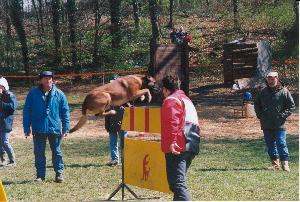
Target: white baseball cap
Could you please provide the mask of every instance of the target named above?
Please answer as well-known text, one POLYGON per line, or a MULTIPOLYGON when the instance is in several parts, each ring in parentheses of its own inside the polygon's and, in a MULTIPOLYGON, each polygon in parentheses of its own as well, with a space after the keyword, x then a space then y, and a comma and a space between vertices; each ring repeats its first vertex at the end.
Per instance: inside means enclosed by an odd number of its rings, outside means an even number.
POLYGON ((267 76, 268 77, 278 77, 278 72, 272 71, 268 73, 267 76))
POLYGON ((0 80, 0 85, 4 87, 6 91, 9 90, 9 86, 7 80, 3 77, 1 77, 0 80))

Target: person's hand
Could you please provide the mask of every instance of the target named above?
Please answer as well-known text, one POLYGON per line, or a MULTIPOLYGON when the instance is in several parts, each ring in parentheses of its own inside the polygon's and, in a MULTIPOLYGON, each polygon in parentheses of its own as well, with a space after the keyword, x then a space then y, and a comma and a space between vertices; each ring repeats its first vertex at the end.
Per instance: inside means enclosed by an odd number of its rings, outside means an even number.
POLYGON ((172 154, 179 155, 180 153, 180 151, 177 151, 183 149, 177 145, 179 144, 175 143, 172 143, 170 146, 170 150, 172 154))

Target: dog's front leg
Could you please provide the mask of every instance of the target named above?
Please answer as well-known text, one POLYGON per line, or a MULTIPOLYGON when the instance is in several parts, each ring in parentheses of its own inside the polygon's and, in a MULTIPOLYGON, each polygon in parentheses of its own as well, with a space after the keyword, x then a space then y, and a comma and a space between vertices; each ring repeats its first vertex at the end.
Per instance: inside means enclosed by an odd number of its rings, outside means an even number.
POLYGON ((140 98, 141 101, 144 101, 146 97, 144 96, 146 95, 142 95, 140 98))
POLYGON ((148 101, 149 103, 152 99, 152 96, 149 90, 150 89, 144 89, 137 91, 137 92, 133 99, 136 99, 141 97, 147 94, 148 96, 148 101))

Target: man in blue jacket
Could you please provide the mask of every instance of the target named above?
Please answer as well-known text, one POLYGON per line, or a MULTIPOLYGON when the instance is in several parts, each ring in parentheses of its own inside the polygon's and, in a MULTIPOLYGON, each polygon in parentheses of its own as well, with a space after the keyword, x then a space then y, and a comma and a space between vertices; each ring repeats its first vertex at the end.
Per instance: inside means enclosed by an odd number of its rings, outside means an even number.
POLYGON ((35 181, 40 182, 45 181, 46 171, 46 160, 45 153, 46 141, 48 139, 52 153, 52 161, 54 170, 56 174, 55 181, 59 183, 64 181, 63 174, 64 166, 61 147, 62 138, 66 136, 70 128, 70 114, 67 99, 63 92, 54 85, 53 78, 53 73, 49 71, 45 71, 39 74, 40 81, 40 85, 30 90, 27 96, 23 112, 23 124, 24 132, 26 137, 30 136, 31 132, 33 136, 35 162, 36 172, 37 172, 35 181))
POLYGON ((16 162, 13 148, 9 142, 9 137, 12 130, 13 120, 13 114, 17 107, 17 101, 15 95, 10 91, 9 90, 9 86, 7 80, 3 77, 1 77, 0 80, 0 166, 14 166, 16 162), (5 151, 8 157, 8 161, 6 162, 4 158, 4 155, 5 151))

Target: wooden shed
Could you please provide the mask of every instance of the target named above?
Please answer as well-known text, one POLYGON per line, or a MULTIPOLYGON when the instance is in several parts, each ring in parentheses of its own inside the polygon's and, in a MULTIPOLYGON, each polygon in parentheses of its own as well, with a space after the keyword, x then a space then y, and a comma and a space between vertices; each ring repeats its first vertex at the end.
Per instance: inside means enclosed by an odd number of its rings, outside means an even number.
POLYGON ((164 45, 160 44, 156 44, 151 47, 152 51, 151 51, 149 71, 150 75, 154 76, 157 82, 160 83, 164 76, 169 75, 177 75, 181 82, 181 88, 188 96, 189 92, 189 46, 186 44, 178 45, 172 44, 164 45))
POLYGON ((235 79, 246 78, 250 78, 255 76, 257 72, 257 67, 258 49, 256 43, 228 43, 223 45, 223 69, 224 83, 233 83, 235 79))

